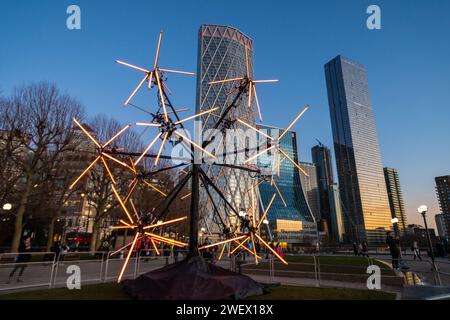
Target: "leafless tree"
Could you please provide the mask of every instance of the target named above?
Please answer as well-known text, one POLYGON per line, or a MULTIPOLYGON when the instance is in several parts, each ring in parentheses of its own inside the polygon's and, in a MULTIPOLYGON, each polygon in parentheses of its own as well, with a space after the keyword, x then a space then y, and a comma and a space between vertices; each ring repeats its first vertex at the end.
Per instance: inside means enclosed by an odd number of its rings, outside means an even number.
POLYGON ((18 197, 18 204, 15 213, 15 220, 14 233, 11 248, 11 252, 17 252, 22 234, 24 217, 32 190, 45 182, 52 177, 50 168, 55 168, 55 162, 60 160, 62 154, 70 150, 74 134, 72 127, 72 117, 82 119, 84 115, 82 106, 73 98, 66 94, 61 93, 56 86, 45 82, 39 82, 15 90, 11 97, 5 101, 3 111, 5 120, 2 124, 4 133, 13 148, 7 156, 14 164, 14 169, 7 167, 4 173, 17 172, 20 178, 15 181, 13 191, 18 197))

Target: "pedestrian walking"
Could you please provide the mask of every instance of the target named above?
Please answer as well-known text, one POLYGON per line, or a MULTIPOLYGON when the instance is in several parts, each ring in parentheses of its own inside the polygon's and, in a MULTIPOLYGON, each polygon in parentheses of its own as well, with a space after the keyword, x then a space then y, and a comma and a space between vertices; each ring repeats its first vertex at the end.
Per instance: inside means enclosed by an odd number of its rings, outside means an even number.
POLYGON ((419 260, 422 260, 418 244, 419 243, 415 240, 414 239, 411 250, 412 250, 414 255, 414 259, 415 261, 418 257, 419 260))
POLYGON ((23 282, 22 278, 24 271, 27 266, 27 264, 26 263, 30 261, 31 257, 30 253, 31 251, 31 239, 32 238, 28 237, 24 239, 23 240, 18 249, 19 253, 16 259, 16 263, 14 267, 9 276, 7 283, 10 283, 15 273, 19 270, 17 281, 18 282, 23 282))
POLYGON ((391 232, 387 232, 386 242, 389 247, 392 259, 392 266, 394 270, 398 270, 399 266, 400 251, 399 244, 399 239, 393 236, 391 232))

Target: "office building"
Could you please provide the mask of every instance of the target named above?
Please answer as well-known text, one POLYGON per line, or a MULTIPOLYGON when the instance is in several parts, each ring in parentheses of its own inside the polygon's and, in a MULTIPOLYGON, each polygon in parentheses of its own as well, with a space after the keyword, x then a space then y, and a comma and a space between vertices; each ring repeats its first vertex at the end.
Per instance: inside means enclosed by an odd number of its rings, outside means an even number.
POLYGON ((436 187, 436 191, 441 211, 444 218, 447 230, 450 230, 450 175, 435 177, 436 187))
POLYGON ((362 65, 339 55, 325 65, 325 72, 337 170, 342 204, 345 213, 344 220, 346 232, 353 241, 367 240, 370 245, 385 243, 386 231, 392 230, 390 210, 376 130, 374 114, 369 96, 366 70, 362 65), (350 223, 350 219, 353 219, 354 224, 350 223))
MULTIPOLYGON (((206 135, 207 130, 215 127, 219 118, 231 103, 237 94, 236 81, 226 82, 218 84, 209 84, 213 81, 246 76, 246 49, 248 57, 249 76, 253 78, 253 40, 235 28, 223 25, 202 25, 199 31, 196 112, 200 113, 214 108, 219 108, 215 112, 206 114, 201 117, 201 131, 206 135)), ((251 200, 248 191, 251 186, 255 184, 256 178, 246 171, 227 167, 221 167, 204 165, 204 169, 211 177, 215 177, 215 182, 226 198, 236 210, 247 209, 251 206, 251 200)), ((208 227, 208 231, 212 233, 220 233, 222 228, 204 188, 201 188, 200 194, 201 208, 200 216, 203 227, 208 227)), ((254 126, 256 113, 254 104, 249 108, 247 104, 247 93, 244 93, 244 97, 237 102, 236 107, 232 108, 225 118, 225 123, 232 123, 238 118, 254 126)), ((227 164, 243 165, 237 161, 240 155, 232 155, 237 150, 227 150, 224 139, 223 146, 224 150, 227 154, 227 164)), ((213 193, 213 197, 220 213, 224 218, 228 211, 224 201, 213 193)), ((245 129, 240 123, 234 123, 232 129, 245 129)), ((239 140, 239 144, 246 143, 239 140)), ((207 140, 207 136, 202 137, 207 140)))
POLYGON ((435 215, 435 220, 438 232, 439 237, 444 238, 448 238, 449 236, 448 229, 446 224, 444 215, 441 213, 435 215))
POLYGON ((400 184, 399 176, 397 170, 393 168, 389 168, 385 167, 384 170, 385 179, 391 213, 391 218, 397 218, 398 222, 393 227, 398 229, 396 230, 400 235, 404 234, 408 224, 407 219, 406 212, 404 206, 403 195, 400 184))
POLYGON ((314 163, 304 162, 299 162, 300 165, 305 171, 308 175, 300 174, 301 183, 303 191, 305 195, 307 202, 316 221, 321 221, 321 215, 320 200, 317 179, 316 166, 314 163))
MULTIPOLYGON (((280 168, 280 175, 275 174, 274 179, 286 203, 286 207, 279 196, 276 197, 269 212, 267 217, 270 223, 271 232, 275 241, 283 242, 292 246, 299 245, 309 245, 314 244, 317 240, 317 226, 303 191, 300 176, 302 174, 290 161, 282 161, 280 168)), ((298 154, 296 133, 291 131, 282 138, 280 142, 280 146, 294 161, 298 163, 298 154)), ((276 190, 270 183, 266 182, 259 185, 259 190, 263 206, 260 209, 266 208, 276 190)), ((264 172, 271 172, 272 164, 274 157, 274 150, 270 150, 258 157, 257 166, 264 172)), ((274 137, 278 137, 283 130, 279 128, 272 127, 264 125, 258 125, 257 128, 268 135, 274 137)), ((258 145, 261 150, 267 148, 270 141, 265 137, 258 134, 258 145)))
POLYGON ((337 183, 332 183, 329 187, 327 194, 330 196, 328 201, 330 205, 329 227, 330 231, 329 233, 332 238, 336 244, 345 242, 345 231, 343 219, 343 216, 339 191, 339 187, 337 183))

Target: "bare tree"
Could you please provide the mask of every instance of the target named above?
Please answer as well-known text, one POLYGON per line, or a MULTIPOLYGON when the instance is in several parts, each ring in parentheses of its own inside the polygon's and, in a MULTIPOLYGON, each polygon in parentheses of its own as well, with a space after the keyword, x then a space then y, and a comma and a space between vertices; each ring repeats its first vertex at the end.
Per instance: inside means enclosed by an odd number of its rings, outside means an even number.
POLYGON ((24 217, 27 207, 28 201, 34 187, 38 186, 47 181, 51 176, 49 168, 55 167, 55 162, 59 160, 62 154, 70 150, 73 137, 72 122, 72 117, 83 118, 83 108, 75 99, 66 94, 62 94, 56 86, 45 82, 41 82, 17 89, 5 104, 6 122, 4 126, 9 135, 13 135, 12 141, 19 146, 18 151, 8 155, 20 173, 20 183, 15 183, 14 192, 18 193, 18 205, 16 213, 13 239, 11 246, 11 252, 17 252, 22 234, 24 217))

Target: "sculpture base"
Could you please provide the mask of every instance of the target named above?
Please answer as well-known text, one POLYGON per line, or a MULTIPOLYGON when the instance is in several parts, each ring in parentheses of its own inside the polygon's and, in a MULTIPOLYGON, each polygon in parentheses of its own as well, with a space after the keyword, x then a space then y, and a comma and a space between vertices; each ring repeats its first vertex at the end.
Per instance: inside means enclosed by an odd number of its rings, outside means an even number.
POLYGON ((133 280, 124 280, 123 282, 125 291, 131 298, 141 300, 210 300, 233 299, 241 299, 255 295, 261 295, 265 293, 265 285, 259 283, 247 276, 227 270, 207 262, 202 257, 192 257, 184 260, 144 274, 133 280))

